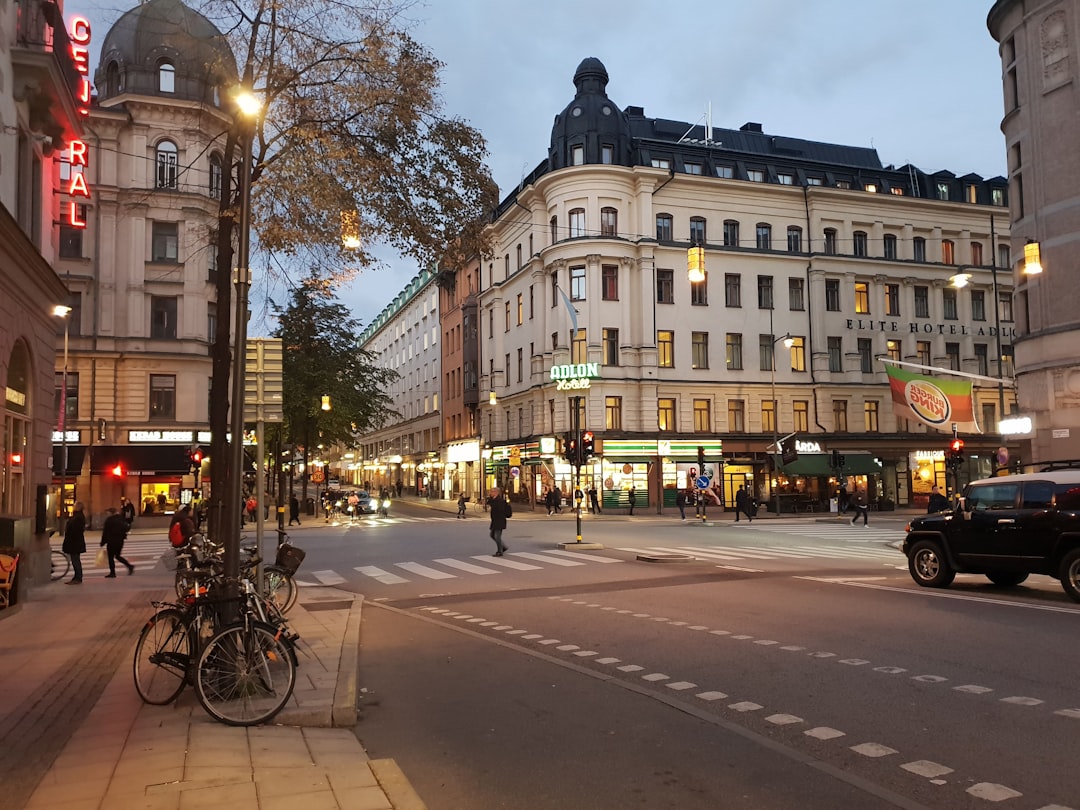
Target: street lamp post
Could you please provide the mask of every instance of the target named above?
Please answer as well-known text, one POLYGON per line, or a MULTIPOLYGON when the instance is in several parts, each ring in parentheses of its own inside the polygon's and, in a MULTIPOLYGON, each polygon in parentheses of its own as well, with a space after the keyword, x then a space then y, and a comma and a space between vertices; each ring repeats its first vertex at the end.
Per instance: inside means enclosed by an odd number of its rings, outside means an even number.
MULTIPOLYGON (((779 454, 779 443, 778 420, 779 410, 776 395, 776 378, 775 347, 778 342, 783 341, 786 348, 790 349, 794 342, 789 332, 778 338, 773 335, 773 319, 772 308, 770 308, 770 337, 772 341, 770 355, 771 388, 773 433, 773 452, 779 454)), ((778 516, 780 512, 779 499, 774 485, 769 487, 771 499, 775 505, 775 511, 778 516)))
POLYGON ((67 512, 66 507, 66 491, 68 460, 66 420, 66 403, 69 357, 69 330, 71 307, 64 305, 56 305, 53 309, 53 315, 63 319, 64 327, 63 361, 62 384, 58 417, 62 448, 61 457, 59 530, 62 535, 66 527, 67 512))
POLYGON ((240 132, 242 154, 239 175, 239 209, 237 258, 234 279, 236 295, 232 376, 231 418, 229 494, 225 512, 227 528, 224 534, 224 576, 227 582, 235 582, 239 575, 241 501, 243 494, 243 438, 246 343, 250 278, 249 256, 251 193, 251 168, 255 130, 254 121, 260 110, 259 101, 247 91, 237 94, 236 104, 244 122, 240 132))

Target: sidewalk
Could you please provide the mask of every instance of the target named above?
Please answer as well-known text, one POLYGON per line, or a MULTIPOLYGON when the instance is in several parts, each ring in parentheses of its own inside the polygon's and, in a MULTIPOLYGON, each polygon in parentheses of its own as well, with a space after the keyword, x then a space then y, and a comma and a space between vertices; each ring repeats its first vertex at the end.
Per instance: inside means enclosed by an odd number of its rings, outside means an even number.
POLYGON ((424 805, 392 759, 370 760, 356 737, 357 668, 362 598, 331 588, 304 588, 288 619, 299 634, 297 684, 289 704, 268 727, 235 728, 216 723, 200 707, 192 689, 187 687, 173 706, 143 705, 132 683, 132 654, 140 629, 153 610, 149 600, 169 598, 173 575, 160 567, 111 580, 87 575, 82 586, 49 583, 36 587, 21 604, 0 613, 0 695, 0 747, 4 751, 5 767, 0 810, 61 810, 229 808, 233 810, 291 808, 339 808, 350 810, 424 810, 424 805))

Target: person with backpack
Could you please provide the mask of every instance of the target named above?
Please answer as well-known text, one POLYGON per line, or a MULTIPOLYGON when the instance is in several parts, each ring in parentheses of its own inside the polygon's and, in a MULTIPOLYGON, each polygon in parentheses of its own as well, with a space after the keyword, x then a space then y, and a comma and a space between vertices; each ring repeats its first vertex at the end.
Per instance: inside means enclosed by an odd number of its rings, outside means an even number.
POLYGON ((194 522, 191 517, 191 508, 190 504, 184 504, 174 515, 171 522, 168 536, 171 545, 175 548, 180 548, 187 544, 192 536, 196 533, 194 522))
POLYGON ((502 534, 507 525, 507 519, 512 516, 512 507, 503 497, 502 491, 498 486, 490 489, 489 498, 490 526, 489 535, 495 543, 497 549, 493 556, 500 557, 508 550, 502 539, 502 534))

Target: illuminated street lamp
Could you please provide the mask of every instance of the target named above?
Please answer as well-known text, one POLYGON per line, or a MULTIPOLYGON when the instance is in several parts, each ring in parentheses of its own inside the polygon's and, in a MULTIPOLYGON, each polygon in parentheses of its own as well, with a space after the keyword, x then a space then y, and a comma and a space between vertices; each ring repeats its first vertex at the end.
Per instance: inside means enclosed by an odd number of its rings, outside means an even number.
POLYGON ((695 246, 688 249, 687 258, 687 268, 688 280, 692 283, 700 283, 706 280, 705 254, 704 248, 700 246, 695 246))
POLYGON ((60 399, 59 416, 59 426, 62 447, 61 458, 60 503, 59 531, 62 534, 66 527, 67 510, 65 493, 67 480, 68 458, 66 420, 66 410, 67 386, 69 355, 69 329, 70 321, 69 316, 72 311, 72 307, 64 305, 54 305, 52 315, 63 319, 64 327, 63 360, 62 386, 60 399))
POLYGON ((250 266, 251 168, 256 122, 262 111, 262 102, 249 90, 245 89, 235 94, 234 99, 239 116, 239 136, 242 148, 239 176, 239 196, 240 202, 238 244, 234 283, 236 292, 232 378, 230 454, 231 458, 228 493, 225 512, 226 526, 224 534, 224 576, 227 582, 235 581, 239 574, 241 502, 243 495, 243 446, 246 340, 248 313, 248 297, 251 280, 250 266))
MULTIPOLYGON (((778 427, 779 409, 776 394, 776 388, 775 373, 776 369, 775 356, 775 345, 782 341, 788 350, 795 344, 791 334, 787 333, 780 337, 772 337, 772 348, 770 360, 771 372, 771 392, 773 407, 773 424, 774 452, 780 453, 778 427)), ((773 486, 769 490, 776 507, 776 514, 780 512, 779 498, 773 486)))

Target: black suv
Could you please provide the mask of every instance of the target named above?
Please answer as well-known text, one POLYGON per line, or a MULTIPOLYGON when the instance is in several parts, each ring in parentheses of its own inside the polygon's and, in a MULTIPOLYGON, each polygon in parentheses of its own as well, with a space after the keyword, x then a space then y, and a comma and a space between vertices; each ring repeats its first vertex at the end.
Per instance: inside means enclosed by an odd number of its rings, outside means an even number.
POLYGON ((1043 574, 1058 578, 1069 597, 1080 603, 1080 470, 1063 470, 978 480, 969 484, 955 509, 919 517, 911 521, 902 549, 907 557, 910 574, 917 584, 927 587, 949 587, 957 573, 984 574, 995 586, 1010 587, 1019 584, 1031 574, 1043 574))

